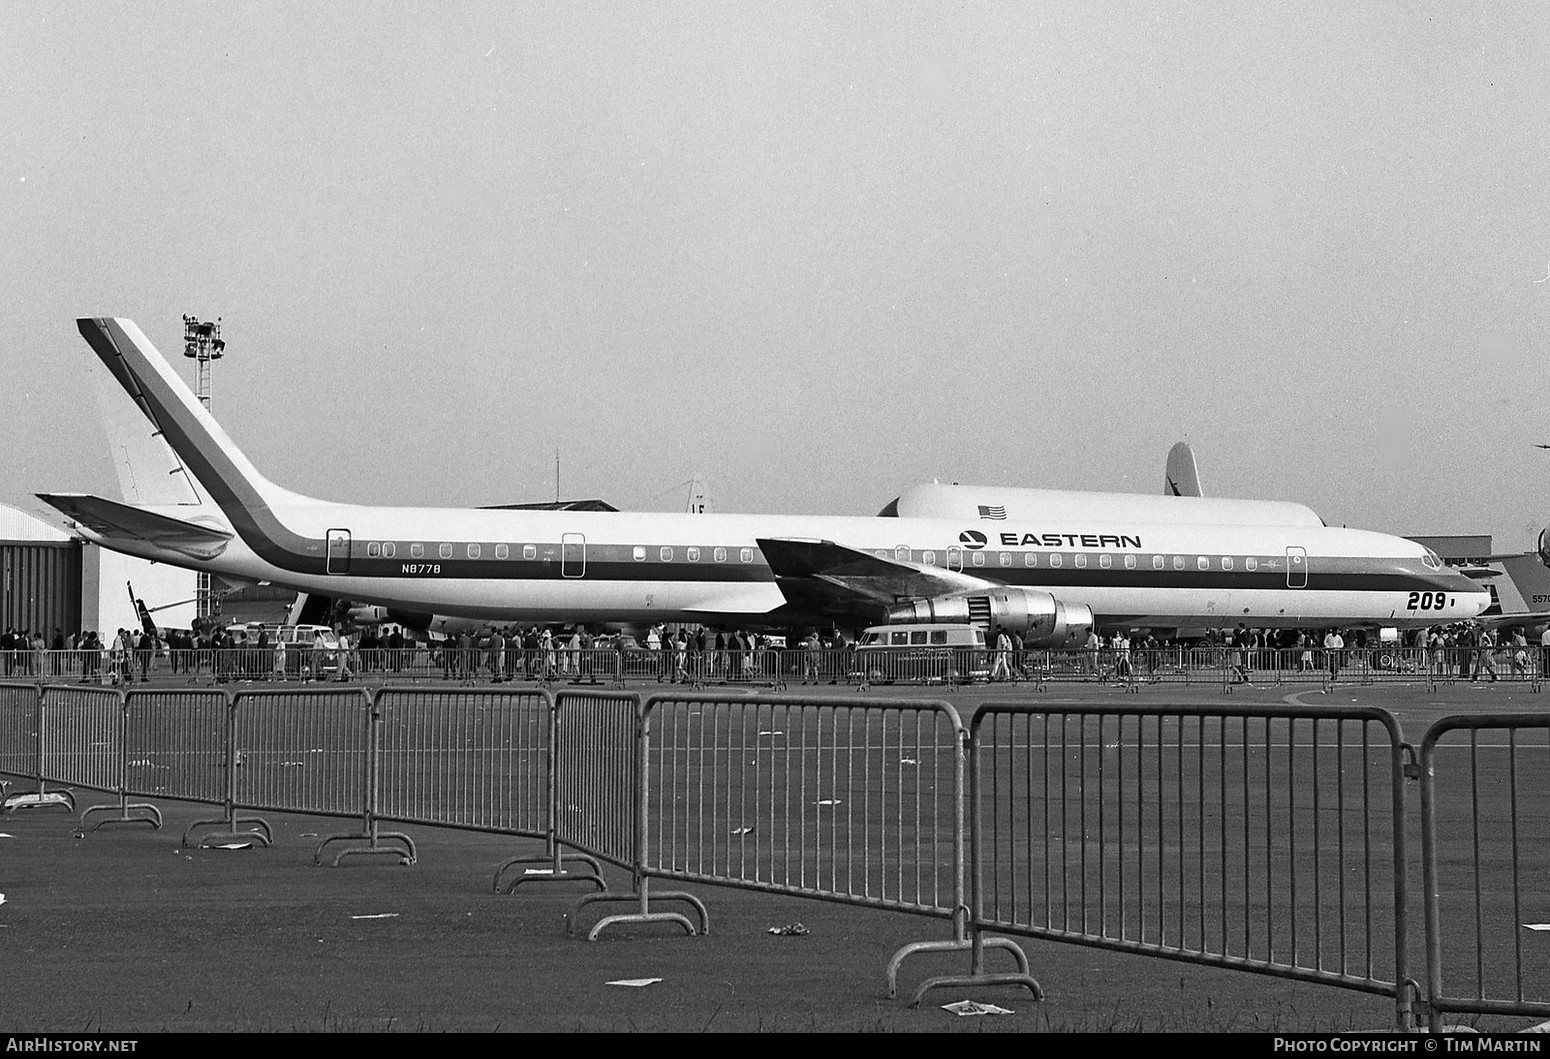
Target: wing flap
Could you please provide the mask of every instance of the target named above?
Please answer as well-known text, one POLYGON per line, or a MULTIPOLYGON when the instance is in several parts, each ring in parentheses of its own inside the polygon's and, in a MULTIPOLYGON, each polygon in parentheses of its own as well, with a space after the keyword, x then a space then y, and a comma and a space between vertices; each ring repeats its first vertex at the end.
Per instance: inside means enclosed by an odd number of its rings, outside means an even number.
POLYGON ((212 559, 221 554, 234 536, 230 531, 220 527, 198 524, 89 494, 37 494, 38 498, 104 540, 127 540, 144 542, 202 560, 212 559))
POLYGON ((773 538, 756 541, 778 582, 791 581, 817 583, 827 587, 827 593, 885 604, 903 600, 992 587, 994 582, 939 567, 882 557, 870 552, 852 548, 827 540, 773 538))

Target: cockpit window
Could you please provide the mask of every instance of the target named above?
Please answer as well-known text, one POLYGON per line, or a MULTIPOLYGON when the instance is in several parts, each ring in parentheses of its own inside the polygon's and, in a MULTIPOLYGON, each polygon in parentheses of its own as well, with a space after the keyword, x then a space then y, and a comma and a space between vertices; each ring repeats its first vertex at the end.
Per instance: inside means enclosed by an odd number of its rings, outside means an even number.
POLYGON ((1430 549, 1426 549, 1422 558, 1423 565, 1432 570, 1440 570, 1442 566, 1442 562, 1439 556, 1435 552, 1430 549))

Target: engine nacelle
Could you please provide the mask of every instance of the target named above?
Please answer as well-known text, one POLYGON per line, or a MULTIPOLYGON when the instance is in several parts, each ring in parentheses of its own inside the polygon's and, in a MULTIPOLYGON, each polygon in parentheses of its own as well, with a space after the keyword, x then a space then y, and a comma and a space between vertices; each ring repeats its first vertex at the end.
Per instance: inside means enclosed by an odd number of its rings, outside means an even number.
POLYGON ((887 620, 891 623, 943 622, 967 624, 988 621, 990 629, 1000 626, 1019 633, 1027 647, 1058 647, 1083 644, 1094 625, 1093 611, 1087 605, 1062 602, 1047 592, 1010 587, 999 587, 988 590, 910 600, 890 607, 887 620))
POLYGON ((1537 553, 1542 563, 1550 568, 1550 527, 1541 531, 1537 539, 1537 553))

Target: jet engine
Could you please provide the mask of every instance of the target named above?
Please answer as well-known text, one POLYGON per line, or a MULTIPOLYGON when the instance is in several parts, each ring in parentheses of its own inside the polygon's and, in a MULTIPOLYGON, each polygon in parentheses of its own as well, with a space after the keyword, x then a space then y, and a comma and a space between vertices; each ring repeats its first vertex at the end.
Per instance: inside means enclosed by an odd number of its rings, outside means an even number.
POLYGON ((999 625, 1018 632, 1028 647, 1057 647, 1083 643, 1095 624, 1092 612, 1088 605, 1062 602, 1046 592, 1010 587, 999 588, 911 600, 889 607, 888 623, 942 622, 986 625, 992 629, 999 625))
POLYGON ((1537 553, 1542 563, 1550 568, 1550 528, 1546 528, 1540 532, 1537 541, 1537 553))

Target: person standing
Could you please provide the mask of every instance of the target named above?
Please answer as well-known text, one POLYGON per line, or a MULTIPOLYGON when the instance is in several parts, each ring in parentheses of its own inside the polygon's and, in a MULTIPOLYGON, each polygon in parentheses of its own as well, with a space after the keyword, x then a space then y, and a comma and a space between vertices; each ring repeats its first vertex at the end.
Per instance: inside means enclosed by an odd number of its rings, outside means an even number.
POLYGON ((1324 638, 1324 646, 1328 663, 1331 683, 1337 680, 1341 666, 1341 658, 1345 643, 1338 629, 1331 629, 1324 638))
POLYGON ((1010 647, 1010 640, 1003 627, 996 626, 993 644, 992 666, 989 677, 992 682, 1010 680, 1011 674, 1009 659, 1010 647))
POLYGON ((489 635, 487 661, 493 683, 500 683, 505 679, 504 664, 506 645, 505 638, 499 628, 492 627, 489 635))

